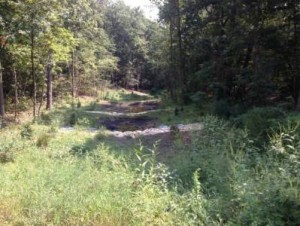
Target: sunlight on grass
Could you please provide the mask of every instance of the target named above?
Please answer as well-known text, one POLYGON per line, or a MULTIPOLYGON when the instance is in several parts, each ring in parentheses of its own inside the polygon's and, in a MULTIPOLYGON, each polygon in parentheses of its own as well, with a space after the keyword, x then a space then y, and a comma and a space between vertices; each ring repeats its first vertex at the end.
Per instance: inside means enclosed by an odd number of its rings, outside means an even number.
POLYGON ((0 203, 2 203, 0 211, 0 224, 22 224, 31 225, 40 224, 89 225, 93 224, 102 225, 171 225, 175 222, 180 222, 184 225, 184 212, 179 220, 177 214, 181 207, 180 195, 169 189, 163 184, 156 182, 156 174, 143 164, 139 165, 130 164, 122 158, 115 155, 105 146, 100 144, 90 154, 80 155, 71 151, 74 145, 83 145, 87 139, 93 139, 93 135, 79 130, 67 134, 59 133, 55 134, 47 147, 39 148, 35 145, 38 136, 47 130, 46 126, 34 125, 33 137, 29 140, 19 138, 24 148, 15 152, 14 161, 0 166, 0 203))

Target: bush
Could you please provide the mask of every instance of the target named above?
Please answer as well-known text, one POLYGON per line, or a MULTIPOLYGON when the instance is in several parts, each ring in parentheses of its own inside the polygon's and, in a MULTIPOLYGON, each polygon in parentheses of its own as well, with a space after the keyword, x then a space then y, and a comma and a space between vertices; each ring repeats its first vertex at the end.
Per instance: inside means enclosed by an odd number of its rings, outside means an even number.
POLYGON ((11 144, 10 144, 0 147, 0 163, 5 163, 12 162, 14 161, 13 154, 12 150, 10 150, 11 144))
POLYGON ((300 147, 300 135, 296 133, 294 128, 282 128, 280 132, 273 135, 270 142, 266 148, 265 154, 256 154, 252 161, 255 162, 255 168, 250 165, 245 163, 249 162, 249 157, 245 155, 235 161, 233 181, 233 191, 235 195, 235 202, 239 209, 236 217, 230 220, 237 225, 289 225, 293 226, 300 225, 300 202, 299 198, 300 192, 299 165, 300 157, 299 153, 300 147))
POLYGON ((96 110, 97 104, 98 101, 99 103, 99 100, 95 100, 97 101, 94 101, 89 105, 88 110, 92 111, 96 110))
POLYGON ((219 100, 214 103, 213 110, 213 114, 214 114, 220 117, 225 118, 229 118, 230 116, 230 107, 229 103, 225 100, 219 100))
POLYGON ((73 126, 75 125, 77 121, 77 117, 78 117, 76 112, 72 112, 69 119, 69 123, 72 127, 73 126))
POLYGON ((81 108, 81 104, 82 105, 80 101, 78 101, 77 104, 77 108, 81 108))
POLYGON ((88 127, 90 124, 90 120, 86 117, 79 117, 77 120, 76 124, 77 126, 88 127))
POLYGON ((33 130, 31 124, 26 124, 22 126, 21 131, 21 137, 25 139, 31 139, 33 135, 33 130))
POLYGON ((47 147, 49 143, 49 142, 52 137, 50 134, 46 133, 38 137, 36 144, 38 147, 47 147))
POLYGON ((170 128, 170 135, 173 140, 177 139, 178 137, 179 139, 180 131, 177 125, 171 125, 170 128))
POLYGON ((244 115, 243 116, 243 125, 248 129, 250 137, 261 139, 267 139, 268 136, 272 130, 277 129, 278 129, 279 123, 283 121, 285 114, 282 110, 278 108, 267 107, 265 108, 255 108, 249 111, 244 115))
POLYGON ((52 121, 50 115, 43 112, 42 112, 40 116, 40 119, 42 123, 46 125, 50 125, 52 121))
POLYGON ((207 94, 204 92, 198 91, 200 92, 197 92, 194 94, 190 96, 190 99, 198 106, 196 107, 202 108, 207 101, 208 101, 207 94))

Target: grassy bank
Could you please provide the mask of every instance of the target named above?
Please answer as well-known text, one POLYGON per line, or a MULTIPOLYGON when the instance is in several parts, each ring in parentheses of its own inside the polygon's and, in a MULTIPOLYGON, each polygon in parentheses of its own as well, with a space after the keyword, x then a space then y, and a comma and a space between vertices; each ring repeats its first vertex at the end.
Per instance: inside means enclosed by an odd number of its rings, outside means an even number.
MULTIPOLYGON (((213 116, 196 116, 192 109, 186 108, 181 114, 170 116, 170 123, 176 123, 181 117, 188 118, 202 122, 204 126, 203 130, 189 134, 189 142, 184 144, 181 133, 173 136, 169 148, 170 154, 161 153, 154 147, 150 148, 137 140, 134 146, 116 145, 115 141, 106 137, 104 129, 95 133, 84 130, 90 125, 76 121, 75 130, 71 131, 60 130, 58 126, 71 117, 75 108, 78 115, 91 106, 82 101, 82 106, 72 108, 71 103, 60 108, 35 123, 11 128, 0 131, 0 225, 279 225, 300 225, 300 219, 300 130, 299 116, 294 115, 281 120, 271 129, 257 137, 255 132, 234 126, 233 122, 225 121, 213 116), (260 142, 263 136, 264 142, 260 142)), ((244 115, 249 124, 251 117, 244 115)), ((161 115, 163 122, 168 115, 161 115)))

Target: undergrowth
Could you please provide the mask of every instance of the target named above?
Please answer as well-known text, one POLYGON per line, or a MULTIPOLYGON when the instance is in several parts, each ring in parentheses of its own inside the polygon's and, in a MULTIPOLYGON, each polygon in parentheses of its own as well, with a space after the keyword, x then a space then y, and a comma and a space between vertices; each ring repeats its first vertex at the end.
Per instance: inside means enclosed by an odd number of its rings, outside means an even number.
MULTIPOLYGON (((13 136, 18 140, 17 144, 12 144, 11 150, 14 154, 14 161, 0 165, 0 225, 46 225, 50 224, 59 225, 192 225, 197 224, 206 225, 213 221, 208 216, 205 209, 206 203, 205 198, 202 194, 200 182, 196 179, 194 189, 181 195, 177 190, 167 166, 156 163, 155 155, 144 151, 138 152, 135 163, 130 162, 121 156, 116 155, 104 144, 99 143, 93 151, 78 155, 71 152, 73 146, 83 146, 87 139, 91 139, 91 134, 78 130, 68 134, 57 132, 48 141, 49 127, 36 125, 32 125, 32 136, 30 140, 21 137, 20 133, 13 132, 13 136), (40 140, 47 139, 47 146, 40 140), (23 145, 20 150, 17 145, 23 145)), ((1 139, 1 146, 9 141, 1 139)), ((2 130, 1 134, 7 132, 2 130)))
POLYGON ((137 149, 132 148, 129 154, 105 142, 106 136, 94 135, 84 130, 77 129, 73 131, 64 132, 57 129, 56 123, 48 125, 28 124, 20 128, 10 128, 0 131, 0 225, 169 225, 300 225, 300 153, 299 117, 294 116, 290 123, 284 122, 275 130, 269 132, 269 139, 264 146, 257 146, 253 137, 249 135, 246 129, 238 129, 227 122, 212 116, 201 117, 204 130, 194 133, 188 146, 176 143, 175 154, 161 161, 155 147, 149 151, 141 145, 137 149))

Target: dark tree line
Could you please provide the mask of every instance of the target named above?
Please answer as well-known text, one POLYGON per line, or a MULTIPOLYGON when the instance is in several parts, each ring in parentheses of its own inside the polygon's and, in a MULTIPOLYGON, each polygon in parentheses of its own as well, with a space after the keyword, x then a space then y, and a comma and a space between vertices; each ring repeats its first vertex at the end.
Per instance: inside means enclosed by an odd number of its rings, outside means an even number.
POLYGON ((19 112, 22 108, 22 100, 31 98, 34 118, 38 114, 45 98, 47 109, 51 110, 53 102, 57 96, 70 94, 74 98, 80 95, 94 92, 103 82, 108 81, 119 87, 141 89, 168 89, 172 98, 179 103, 211 101, 218 101, 245 106, 260 106, 277 103, 293 103, 296 110, 300 111, 299 35, 300 24, 299 1, 295 0, 187 0, 153 0, 160 8, 160 22, 154 22, 145 18, 139 8, 131 9, 121 1, 97 0, 0 0, 0 112, 3 124, 5 124, 5 110, 19 112))
POLYGON ((260 1, 238 0, 154 0, 160 8, 160 20, 169 27, 169 69, 170 82, 169 87, 172 95, 175 100, 183 101, 196 96, 204 98, 213 96, 217 100, 225 100, 229 102, 239 103, 252 106, 269 104, 273 101, 284 101, 291 97, 297 110, 300 111, 300 81, 299 64, 300 60, 299 51, 300 15, 299 11, 300 3, 296 0, 264 0, 260 1))

